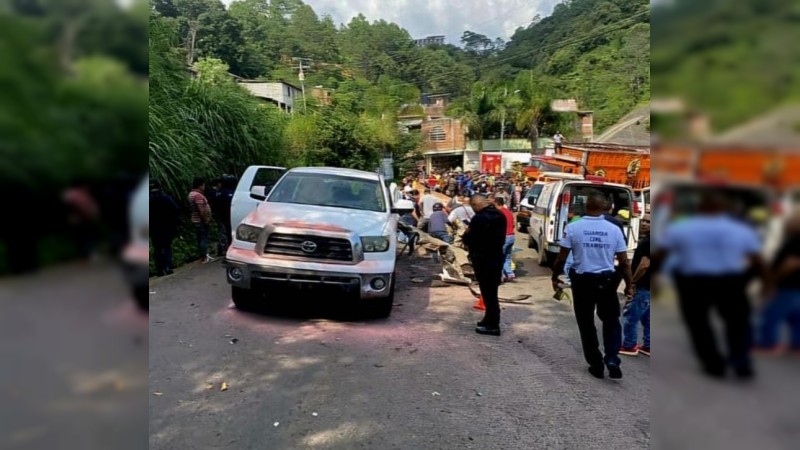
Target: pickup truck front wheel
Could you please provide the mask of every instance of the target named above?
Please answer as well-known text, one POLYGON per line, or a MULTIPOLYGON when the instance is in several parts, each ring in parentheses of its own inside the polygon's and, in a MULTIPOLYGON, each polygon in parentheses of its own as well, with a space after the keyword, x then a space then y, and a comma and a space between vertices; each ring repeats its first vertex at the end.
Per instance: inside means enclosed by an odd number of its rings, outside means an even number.
POLYGON ((388 318, 390 315, 394 304, 395 284, 394 277, 393 277, 389 295, 384 298, 373 300, 371 304, 370 312, 372 317, 379 318, 388 318))
POLYGON ((231 294, 233 303, 234 303, 237 309, 244 310, 252 310, 256 305, 256 301, 258 296, 257 293, 250 289, 246 289, 234 286, 231 287, 232 291, 231 294))

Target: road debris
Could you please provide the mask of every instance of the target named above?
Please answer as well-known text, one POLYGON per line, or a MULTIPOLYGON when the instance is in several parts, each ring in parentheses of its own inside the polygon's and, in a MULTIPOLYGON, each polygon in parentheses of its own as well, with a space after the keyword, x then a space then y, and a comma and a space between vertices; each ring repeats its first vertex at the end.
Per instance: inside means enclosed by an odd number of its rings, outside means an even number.
POLYGON ((234 338, 230 340, 230 344, 236 344, 239 340, 238 338, 234 338))
POLYGON ((374 364, 374 367, 378 368, 382 368, 385 366, 382 364, 374 364))
POLYGON ((164 394, 160 392, 154 392, 153 395, 157 396, 161 396, 164 394))
POLYGON ((273 426, 276 427, 277 427, 281 424, 278 422, 274 422, 273 426))
POLYGON ((229 387, 227 383, 225 382, 223 382, 221 386, 220 391, 224 391, 228 390, 229 387))
POLYGON ((205 390, 210 390, 214 388, 214 385, 212 384, 206 384, 205 386, 205 390))
POLYGON ((441 394, 435 391, 433 393, 432 391, 432 396, 441 396, 441 394))
POLYGON ((423 283, 426 281, 425 278, 419 277, 414 277, 416 278, 411 278, 410 282, 411 281, 413 283, 423 283))
POLYGON ((318 415, 318 413, 316 412, 312 412, 312 414, 310 414, 314 417, 317 417, 318 415))

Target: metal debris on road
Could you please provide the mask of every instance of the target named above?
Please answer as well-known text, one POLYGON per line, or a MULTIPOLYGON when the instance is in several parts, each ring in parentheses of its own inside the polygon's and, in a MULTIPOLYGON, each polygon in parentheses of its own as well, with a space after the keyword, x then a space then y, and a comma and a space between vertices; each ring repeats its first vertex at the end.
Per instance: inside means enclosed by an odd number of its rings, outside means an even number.
POLYGON ((221 386, 220 391, 224 391, 228 390, 228 384, 225 382, 223 382, 221 386))

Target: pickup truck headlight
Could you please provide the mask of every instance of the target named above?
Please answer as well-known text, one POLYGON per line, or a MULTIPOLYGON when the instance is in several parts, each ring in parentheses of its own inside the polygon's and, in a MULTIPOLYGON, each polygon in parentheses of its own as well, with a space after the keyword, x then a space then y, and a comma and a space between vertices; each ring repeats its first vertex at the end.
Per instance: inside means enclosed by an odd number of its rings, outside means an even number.
POLYGON ((388 250, 390 246, 390 242, 388 237, 384 236, 374 236, 370 237, 362 237, 361 240, 365 252, 369 253, 374 252, 384 252, 388 250))
POLYGON ((250 242, 254 243, 258 241, 259 236, 262 230, 262 228, 246 224, 242 224, 237 227, 236 232, 236 238, 241 241, 250 242))

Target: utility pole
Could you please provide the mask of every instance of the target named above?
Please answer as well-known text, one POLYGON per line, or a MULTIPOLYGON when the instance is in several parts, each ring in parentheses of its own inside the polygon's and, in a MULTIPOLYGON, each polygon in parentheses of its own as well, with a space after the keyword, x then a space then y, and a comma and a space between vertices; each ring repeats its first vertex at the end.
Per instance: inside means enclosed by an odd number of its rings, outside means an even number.
POLYGON ((301 83, 301 87, 303 100, 304 112, 305 114, 307 111, 307 107, 304 82, 305 76, 304 69, 308 69, 310 67, 308 64, 304 64, 307 60, 310 65, 311 58, 296 57, 292 57, 292 60, 298 62, 298 66, 292 68, 299 69, 298 77, 301 83))
POLYGON ((503 152, 504 135, 505 121, 506 117, 506 107, 505 103, 507 95, 508 95, 507 88, 504 88, 504 94, 503 98, 501 126, 500 137, 500 151, 503 152))

